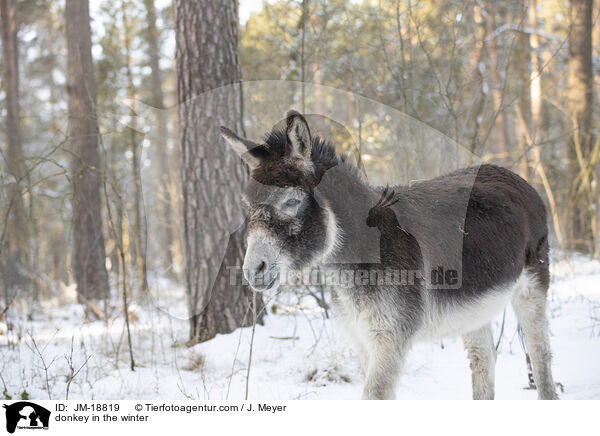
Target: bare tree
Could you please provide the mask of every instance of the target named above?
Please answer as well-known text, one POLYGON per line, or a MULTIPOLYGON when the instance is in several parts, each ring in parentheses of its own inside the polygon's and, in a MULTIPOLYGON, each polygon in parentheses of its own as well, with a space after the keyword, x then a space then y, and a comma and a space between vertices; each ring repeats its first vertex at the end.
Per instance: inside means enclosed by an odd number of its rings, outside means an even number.
MULTIPOLYGON (((528 134, 531 130, 531 114, 530 89, 529 85, 530 81, 530 67, 528 63, 529 51, 529 40, 528 35, 524 32, 520 32, 517 37, 518 38, 517 61, 519 92, 518 103, 516 107, 519 128, 519 146, 518 150, 519 174, 528 181, 529 179, 529 167, 530 169, 528 150, 528 134)), ((521 27, 525 27, 528 22, 528 15, 527 10, 528 4, 527 0, 523 0, 521 3, 520 19, 521 27)))
POLYGON ((541 78, 542 70, 539 57, 538 50, 540 46, 540 39, 537 30, 538 27, 537 0, 529 0, 528 15, 529 25, 532 30, 529 35, 530 55, 530 81, 529 79, 530 89, 531 117, 533 132, 532 136, 536 138, 538 132, 541 131, 542 117, 542 93, 541 78))
MULTIPOLYGON (((137 275, 137 285, 139 290, 143 291, 147 291, 148 287, 147 279, 146 234, 145 217, 142 208, 142 192, 140 167, 139 139, 134 124, 128 128, 129 138, 129 146, 131 153, 131 174, 133 185, 133 195, 134 221, 133 235, 134 243, 134 256, 137 275)), ((134 106, 135 92, 133 77, 131 54, 131 37, 130 24, 127 14, 127 8, 131 3, 123 1, 121 5, 125 59, 125 66, 127 82, 127 92, 130 103, 130 114, 133 124, 135 119, 135 110, 134 106)))
POLYGON ((227 125, 242 130, 240 72, 238 57, 238 39, 237 6, 234 0, 220 2, 175 0, 176 28, 176 51, 179 110, 179 127, 181 150, 181 170, 184 211, 186 281, 191 313, 191 342, 208 340, 218 333, 228 332, 251 321, 249 314, 251 290, 239 283, 230 283, 229 272, 242 264, 244 249, 243 230, 229 236, 229 224, 239 218, 235 216, 239 211, 237 206, 240 190, 247 178, 247 171, 237 156, 222 143, 218 129, 220 125, 227 125))
POLYGON ((591 179, 593 175, 593 164, 591 159, 592 143, 593 76, 592 61, 592 28, 593 0, 570 0, 570 7, 571 30, 569 36, 568 67, 568 114, 572 132, 568 147, 569 181, 569 191, 568 208, 570 215, 568 222, 568 234, 569 248, 590 252, 597 249, 597 232, 595 228, 595 222, 593 184, 591 179))
MULTIPOLYGON (((500 72, 501 67, 499 59, 498 38, 494 37, 489 41, 490 66, 490 77, 492 85, 493 99, 493 109, 495 114, 497 114, 496 123, 499 127, 500 147, 501 156, 500 161, 508 162, 510 157, 509 152, 511 149, 511 141, 509 121, 509 117, 506 115, 504 107, 505 103, 505 95, 504 91, 505 83, 505 79, 502 79, 500 72)), ((487 34, 491 35, 496 27, 499 5, 495 3, 489 6, 487 20, 487 34)))
MULTIPOLYGON (((156 154, 158 162, 159 180, 159 188, 158 193, 161 209, 160 213, 161 245, 163 249, 163 263, 166 268, 170 268, 173 263, 173 238, 172 223, 173 217, 170 190, 170 175, 169 156, 167 148, 167 114, 159 109, 157 113, 157 126, 155 134, 156 154)), ((160 56, 159 41, 159 34, 156 23, 156 13, 154 0, 144 0, 145 7, 147 12, 146 21, 147 25, 146 38, 149 63, 151 70, 152 104, 155 108, 164 109, 163 79, 159 63, 160 56)))
POLYGON ((105 265, 105 250, 103 233, 100 189, 101 185, 100 162, 98 144, 98 127, 96 115, 96 94, 91 49, 91 41, 89 15, 89 5, 87 0, 66 0, 65 13, 67 48, 67 71, 69 102, 69 137, 71 144, 72 159, 71 163, 72 181, 73 235, 74 243, 73 267, 79 298, 84 302, 107 297, 109 288, 107 271, 105 265))
POLYGON ((3 85, 6 98, 6 142, 7 146, 5 159, 6 171, 11 179, 3 181, 9 189, 7 191, 8 196, 6 208, 2 218, 0 248, 5 295, 7 305, 15 288, 26 286, 27 281, 29 233, 27 223, 27 215, 23 198, 23 190, 26 184, 20 133, 19 108, 19 77, 17 33, 18 28, 17 5, 17 0, 0 0, 1 27, 2 33, 2 53, 3 85))

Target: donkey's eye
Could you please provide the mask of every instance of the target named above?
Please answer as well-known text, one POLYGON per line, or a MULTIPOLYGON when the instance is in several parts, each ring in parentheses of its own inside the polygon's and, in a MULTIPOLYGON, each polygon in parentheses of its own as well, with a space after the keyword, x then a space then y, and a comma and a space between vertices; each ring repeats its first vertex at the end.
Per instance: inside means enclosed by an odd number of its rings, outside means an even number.
POLYGON ((289 199, 284 203, 284 207, 293 207, 299 204, 300 202, 300 200, 296 199, 289 199))

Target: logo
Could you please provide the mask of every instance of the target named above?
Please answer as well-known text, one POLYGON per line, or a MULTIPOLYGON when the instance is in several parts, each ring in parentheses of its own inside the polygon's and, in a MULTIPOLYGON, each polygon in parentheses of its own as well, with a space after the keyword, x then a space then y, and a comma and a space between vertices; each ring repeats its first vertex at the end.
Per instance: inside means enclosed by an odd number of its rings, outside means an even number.
POLYGON ((6 428, 9 433, 14 433, 16 429, 48 429, 51 412, 43 407, 31 402, 21 401, 8 405, 2 405, 6 410, 6 428))

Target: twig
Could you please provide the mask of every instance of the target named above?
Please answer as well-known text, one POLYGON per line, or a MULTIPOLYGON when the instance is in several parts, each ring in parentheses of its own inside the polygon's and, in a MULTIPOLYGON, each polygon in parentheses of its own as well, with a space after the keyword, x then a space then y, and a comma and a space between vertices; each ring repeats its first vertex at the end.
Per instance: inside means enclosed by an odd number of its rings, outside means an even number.
POLYGON ((120 229, 119 233, 115 228, 115 224, 113 220, 105 177, 103 186, 104 186, 105 197, 110 227, 113 233, 118 249, 120 257, 122 269, 122 292, 125 321, 127 331, 129 352, 130 356, 130 365, 131 371, 135 371, 135 366, 132 345, 128 310, 127 287, 127 280, 125 255, 123 245, 123 222, 122 199, 118 191, 113 188, 117 197, 117 211, 119 218, 120 229))
MULTIPOLYGON (((52 361, 48 364, 46 364, 42 351, 40 351, 35 340, 31 334, 28 334, 33 344, 35 351, 40 358, 45 374, 45 379, 46 387, 48 394, 48 400, 52 400, 50 387, 49 382, 48 370, 52 365, 55 362, 56 358, 52 359, 52 361)), ((44 349, 45 351, 45 346, 44 349)))
POLYGON ((505 324, 506 312, 506 308, 503 313, 503 315, 501 327, 498 339, 495 348, 497 352, 498 350, 503 336, 505 324))
MULTIPOLYGON (((231 372, 228 379, 228 383, 227 387, 226 396, 225 398, 228 399, 231 385, 232 378, 234 374, 236 360, 237 360, 238 353, 241 345, 241 341, 243 332, 243 329, 238 329, 240 330, 239 334, 237 347, 234 356, 232 364, 231 372)), ((249 303, 241 325, 245 325, 248 313, 249 313, 250 308, 250 304, 249 303)))
POLYGON ((68 375, 67 380, 66 393, 65 400, 69 400, 69 394, 70 386, 73 380, 78 374, 81 370, 88 362, 91 357, 91 355, 88 356, 80 367, 75 371, 73 365, 73 350, 74 336, 72 336, 71 347, 70 352, 70 356, 68 357, 64 355, 71 372, 72 373, 68 375))
POLYGON ((257 318, 256 309, 256 292, 252 292, 253 302, 252 301, 253 323, 251 337, 249 353, 247 372, 246 376, 245 391, 245 400, 248 400, 249 380, 252 358, 253 346, 255 331, 257 318))
POLYGON ((258 313, 256 313, 256 292, 252 291, 253 300, 252 304, 253 312, 253 323, 251 337, 248 364, 246 376, 245 391, 245 399, 248 400, 249 380, 252 358, 254 338, 257 320, 262 314, 265 310, 268 304, 275 296, 273 296, 266 302, 258 313))

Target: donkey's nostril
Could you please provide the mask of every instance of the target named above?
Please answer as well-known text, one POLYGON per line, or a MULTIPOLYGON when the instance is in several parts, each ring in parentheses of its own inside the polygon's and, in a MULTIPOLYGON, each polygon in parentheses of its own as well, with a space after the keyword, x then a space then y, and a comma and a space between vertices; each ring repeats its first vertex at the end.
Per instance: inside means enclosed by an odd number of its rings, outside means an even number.
POLYGON ((257 268, 257 272, 263 272, 266 268, 266 264, 263 260, 258 266, 257 268))

